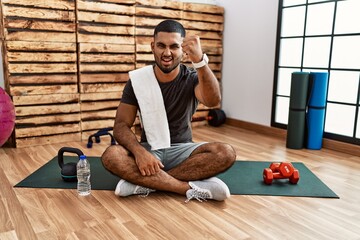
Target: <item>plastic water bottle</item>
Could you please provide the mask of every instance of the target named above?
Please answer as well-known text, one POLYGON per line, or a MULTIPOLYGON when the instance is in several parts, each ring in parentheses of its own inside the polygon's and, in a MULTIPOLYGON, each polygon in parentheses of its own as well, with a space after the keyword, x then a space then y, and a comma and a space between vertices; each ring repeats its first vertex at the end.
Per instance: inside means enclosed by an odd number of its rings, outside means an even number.
POLYGON ((81 155, 80 158, 79 162, 77 164, 77 181, 78 179, 77 186, 78 195, 83 196, 89 195, 91 191, 90 172, 90 165, 85 155, 81 155))

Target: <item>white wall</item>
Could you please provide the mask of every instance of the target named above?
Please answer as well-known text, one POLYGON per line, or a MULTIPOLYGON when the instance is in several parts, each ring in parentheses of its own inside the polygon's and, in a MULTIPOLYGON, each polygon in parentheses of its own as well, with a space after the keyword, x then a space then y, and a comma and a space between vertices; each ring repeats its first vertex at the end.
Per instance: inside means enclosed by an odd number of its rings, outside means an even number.
POLYGON ((218 5, 223 6, 225 10, 223 45, 223 51, 222 86, 223 86, 222 107, 229 118, 270 126, 271 122, 271 114, 273 83, 276 40, 277 22, 278 0, 217 0, 218 5))

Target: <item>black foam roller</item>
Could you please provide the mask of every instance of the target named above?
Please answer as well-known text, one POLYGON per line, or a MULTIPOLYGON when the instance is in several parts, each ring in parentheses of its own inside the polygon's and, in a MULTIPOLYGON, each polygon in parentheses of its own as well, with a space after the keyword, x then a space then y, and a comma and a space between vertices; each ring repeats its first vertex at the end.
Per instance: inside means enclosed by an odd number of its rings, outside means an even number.
POLYGON ((307 100, 309 81, 309 73, 305 72, 293 72, 291 78, 291 89, 290 94, 289 113, 287 130, 287 134, 286 147, 293 149, 300 149, 304 147, 305 133, 305 122, 307 100))

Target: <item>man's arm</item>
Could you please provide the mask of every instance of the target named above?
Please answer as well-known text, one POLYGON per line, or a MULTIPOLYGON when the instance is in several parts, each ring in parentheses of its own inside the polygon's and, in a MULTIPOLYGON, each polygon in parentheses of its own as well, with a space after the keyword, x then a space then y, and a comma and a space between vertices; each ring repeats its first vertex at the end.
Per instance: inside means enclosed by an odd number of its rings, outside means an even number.
POLYGON ((147 176, 152 175, 158 172, 163 166, 160 161, 147 151, 138 141, 135 135, 131 130, 137 113, 137 107, 129 104, 120 103, 117 110, 113 132, 115 138, 117 142, 133 154, 137 165, 140 171, 143 176, 147 176))
MULTIPOLYGON (((198 100, 208 107, 213 107, 219 104, 221 100, 221 96, 219 84, 217 78, 207 64, 204 66, 196 69, 198 74, 199 83, 195 89, 195 94, 198 100)), ((192 62, 197 63, 201 61, 203 57, 203 53, 201 48, 200 39, 198 36, 185 37, 182 46, 183 50, 188 56, 192 62)))

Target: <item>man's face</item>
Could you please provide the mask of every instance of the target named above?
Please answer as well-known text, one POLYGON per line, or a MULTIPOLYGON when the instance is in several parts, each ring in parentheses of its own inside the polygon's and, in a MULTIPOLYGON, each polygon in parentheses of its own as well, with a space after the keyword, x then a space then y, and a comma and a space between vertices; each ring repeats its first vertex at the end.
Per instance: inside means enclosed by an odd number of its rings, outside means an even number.
POLYGON ((156 65, 160 68, 163 73, 169 73, 178 67, 182 59, 183 53, 181 45, 183 40, 180 33, 158 32, 154 39, 154 42, 151 43, 152 50, 154 54, 156 65))

